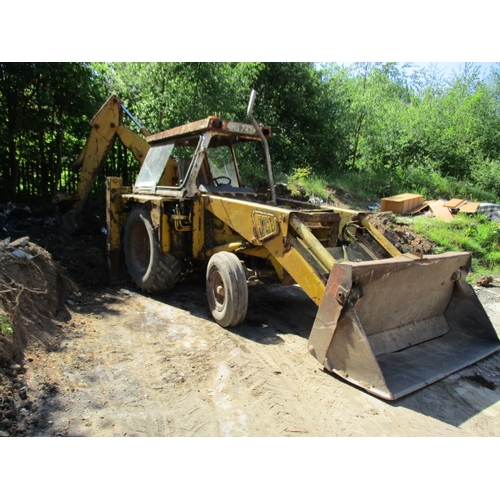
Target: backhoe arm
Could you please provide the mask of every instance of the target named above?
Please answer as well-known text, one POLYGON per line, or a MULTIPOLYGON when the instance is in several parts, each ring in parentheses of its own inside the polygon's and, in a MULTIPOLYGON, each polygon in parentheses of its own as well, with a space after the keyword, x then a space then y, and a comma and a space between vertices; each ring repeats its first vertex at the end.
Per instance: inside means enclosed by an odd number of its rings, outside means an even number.
MULTIPOLYGON (((70 198, 74 201, 73 210, 79 212, 88 196, 94 182, 117 137, 134 155, 141 165, 150 147, 147 141, 133 131, 123 125, 123 111, 130 115, 118 97, 112 95, 104 104, 90 122, 91 131, 86 143, 77 160, 73 165, 73 171, 80 171, 76 194, 70 198)), ((150 135, 147 130, 138 124, 139 128, 144 135, 150 135)), ((63 196, 59 196, 59 201, 63 196)), ((136 123, 138 122, 132 117, 136 123)))

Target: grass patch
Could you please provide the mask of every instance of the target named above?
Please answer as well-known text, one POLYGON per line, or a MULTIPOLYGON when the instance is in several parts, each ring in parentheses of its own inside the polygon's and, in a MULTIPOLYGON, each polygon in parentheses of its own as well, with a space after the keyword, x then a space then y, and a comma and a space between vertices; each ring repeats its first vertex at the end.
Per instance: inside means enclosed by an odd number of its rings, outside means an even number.
POLYGON ((326 202, 333 202, 333 195, 336 188, 349 192, 358 199, 364 199, 368 202, 372 203, 378 199, 378 195, 374 194, 373 183, 367 177, 355 172, 348 172, 340 178, 336 176, 319 176, 313 173, 312 167, 295 168, 291 174, 287 175, 284 181, 292 195, 308 198, 312 196, 321 198, 326 202))
POLYGON ((293 170, 292 174, 288 175, 286 180, 287 186, 292 195, 309 197, 314 195, 325 200, 328 198, 328 192, 327 188, 328 182, 323 178, 313 174, 312 167, 305 167, 301 168, 297 168, 293 170))
POLYGON ((405 169, 395 169, 379 171, 369 170, 347 170, 341 173, 337 172, 326 176, 316 174, 311 166, 294 169, 291 174, 284 175, 282 181, 296 194, 307 196, 314 195, 328 200, 328 186, 335 185, 354 193, 359 197, 377 201, 381 198, 408 192, 420 194, 427 200, 461 198, 479 202, 500 203, 500 198, 495 191, 483 189, 474 182, 465 180, 458 180, 452 177, 445 177, 429 169, 411 166, 405 169))
POLYGON ((427 173, 421 172, 419 176, 415 173, 413 177, 409 174, 403 178, 398 177, 395 185, 398 192, 415 192, 423 195, 425 199, 445 199, 460 198, 478 202, 487 202, 496 203, 499 201, 496 193, 482 189, 470 181, 463 180, 459 181, 452 177, 444 177, 436 173, 427 173))
POLYGON ((465 251, 472 252, 473 257, 472 262, 471 279, 475 280, 478 276, 486 274, 500 274, 500 224, 491 221, 485 216, 478 214, 470 215, 458 213, 452 221, 446 222, 433 218, 417 217, 410 223, 418 233, 424 235, 436 245, 436 253, 442 253, 446 251, 465 251))
POLYGON ((9 335, 13 335, 14 331, 12 326, 8 320, 2 315, 0 313, 0 333, 4 333, 9 335))
POLYGON ((478 202, 500 203, 500 197, 496 191, 484 189, 470 180, 458 180, 452 177, 445 177, 434 171, 420 167, 409 167, 405 169, 396 169, 377 171, 368 169, 364 170, 347 170, 341 173, 336 173, 325 177, 316 175, 311 167, 294 169, 292 174, 287 176, 287 182, 310 195, 314 194, 326 199, 328 185, 337 185, 354 193, 358 196, 373 200, 408 192, 420 194, 427 200, 460 198, 478 202))

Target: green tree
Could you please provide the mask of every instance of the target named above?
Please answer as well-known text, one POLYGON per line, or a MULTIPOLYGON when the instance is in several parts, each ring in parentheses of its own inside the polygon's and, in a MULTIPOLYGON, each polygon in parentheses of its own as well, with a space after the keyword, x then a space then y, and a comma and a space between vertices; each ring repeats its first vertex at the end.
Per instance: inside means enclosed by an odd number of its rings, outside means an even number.
POLYGON ((274 136, 270 146, 277 170, 287 174, 291 173, 293 169, 311 166, 317 174, 334 170, 338 161, 335 154, 335 145, 338 132, 335 127, 331 127, 331 123, 335 118, 336 109, 335 100, 329 95, 323 78, 325 74, 312 63, 266 63, 259 73, 255 83, 256 88, 259 93, 258 113, 259 119, 272 126, 274 136))
POLYGON ((413 101, 413 105, 406 109, 400 120, 396 159, 398 168, 424 168, 428 174, 432 173, 462 181, 474 179, 478 167, 484 174, 482 165, 491 165, 491 160, 499 157, 499 115, 491 87, 479 78, 478 68, 470 65, 465 65, 463 73, 455 75, 438 93, 435 88, 429 87, 423 95, 413 101))
POLYGON ((404 71, 394 63, 356 63, 350 66, 329 65, 327 69, 329 91, 331 95, 335 95, 336 106, 339 111, 336 126, 338 130, 338 144, 342 150, 336 154, 343 159, 342 172, 350 172, 360 179, 368 181, 374 191, 381 190, 387 185, 393 175, 394 158, 397 153, 395 147, 398 137, 398 124, 401 115, 412 102, 413 92, 404 71))
POLYGON ((3 199, 14 201, 27 201, 33 196, 49 200, 60 185, 63 173, 76 157, 81 146, 81 137, 88 135, 87 124, 98 94, 89 65, 77 63, 0 63, 0 107, 2 119, 0 123, 0 150, 5 151, 0 160, 0 191, 3 199))
POLYGON ((255 88, 258 92, 255 114, 258 120, 272 126, 275 134, 270 146, 276 167, 288 173, 296 166, 326 163, 334 150, 325 117, 332 108, 327 102, 328 96, 321 81, 321 74, 312 63, 257 63, 209 62, 205 63, 114 63, 96 68, 107 81, 109 91, 118 93, 130 110, 143 120, 146 126, 153 132, 166 129, 216 113, 226 118, 246 121, 246 109, 251 89, 255 88))

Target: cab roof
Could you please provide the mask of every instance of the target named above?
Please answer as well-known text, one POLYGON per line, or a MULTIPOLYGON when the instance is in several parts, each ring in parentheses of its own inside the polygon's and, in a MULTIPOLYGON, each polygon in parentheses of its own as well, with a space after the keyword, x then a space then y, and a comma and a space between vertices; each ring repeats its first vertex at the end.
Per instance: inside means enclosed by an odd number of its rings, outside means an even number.
MULTIPOLYGON (((230 136, 237 136, 239 140, 261 140, 255 129, 250 123, 244 123, 221 119, 213 116, 206 118, 151 135, 145 139, 150 143, 160 142, 174 138, 180 138, 196 134, 201 134, 210 131, 220 134, 230 136)), ((266 138, 271 138, 271 128, 266 126, 261 125, 260 128, 266 138)))

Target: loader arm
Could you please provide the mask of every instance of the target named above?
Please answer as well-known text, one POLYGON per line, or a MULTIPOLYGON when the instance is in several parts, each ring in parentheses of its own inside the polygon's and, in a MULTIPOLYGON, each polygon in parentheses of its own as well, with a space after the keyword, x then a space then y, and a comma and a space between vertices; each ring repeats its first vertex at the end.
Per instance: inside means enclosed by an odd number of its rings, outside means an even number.
MULTIPOLYGON (((334 265, 338 261, 329 247, 337 243, 338 234, 345 233, 348 226, 365 227, 375 242, 391 257, 402 255, 373 225, 368 226, 361 213, 349 210, 331 209, 317 210, 313 209, 307 210, 290 207, 278 207, 220 196, 204 195, 205 207, 246 241, 237 248, 241 253, 254 253, 258 248, 260 256, 264 255, 274 266, 279 276, 283 276, 283 269, 299 284, 313 301, 319 306, 324 296, 327 282, 334 265), (332 232, 329 242, 321 243, 317 233, 332 232)), ((381 258, 375 255, 360 241, 355 243, 364 249, 365 256, 375 259, 381 258)), ((226 249, 221 245, 220 250, 226 249)))
MULTIPOLYGON (((68 196, 73 203, 72 207, 76 212, 80 212, 92 188, 93 184, 117 138, 130 150, 141 165, 150 147, 146 140, 123 124, 123 111, 130 115, 118 97, 112 95, 103 105, 90 122, 91 131, 86 143, 79 156, 72 167, 73 171, 79 172, 79 179, 77 185, 76 194, 68 196)), ((142 134, 146 136, 150 135, 148 131, 136 122, 140 129, 142 134)), ((59 201, 69 198, 62 195, 58 195, 55 200, 59 201)))
MULTIPOLYGON (((255 248, 266 249, 263 253, 273 265, 283 269, 298 283, 315 303, 319 305, 324 295, 328 276, 334 263, 333 258, 312 234, 310 239, 306 241, 298 237, 296 231, 291 228, 291 224, 302 226, 298 217, 299 212, 288 209, 219 196, 204 195, 205 208, 241 236, 243 240, 239 250, 243 252, 249 248, 255 248)), ((330 212, 329 216, 333 219, 339 218, 335 213, 330 212)), ((282 269, 277 269, 278 275, 282 275, 282 269)))

